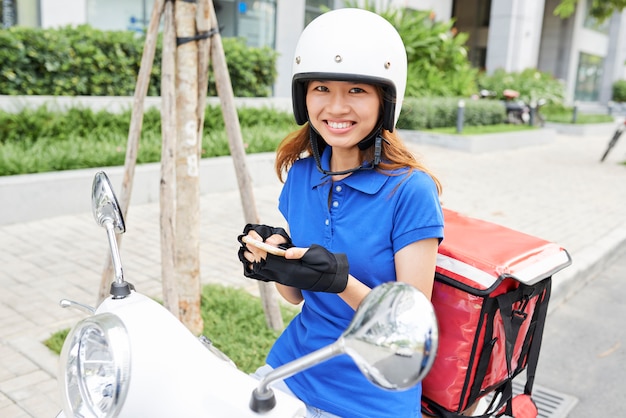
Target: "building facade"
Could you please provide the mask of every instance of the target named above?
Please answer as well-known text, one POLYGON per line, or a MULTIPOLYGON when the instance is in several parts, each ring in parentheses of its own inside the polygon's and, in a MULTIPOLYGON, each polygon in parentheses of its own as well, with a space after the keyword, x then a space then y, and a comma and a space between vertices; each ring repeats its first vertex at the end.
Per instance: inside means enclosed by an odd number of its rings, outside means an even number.
MULTIPOLYGON (((626 11, 616 14, 601 24, 588 16, 588 3, 592 0, 580 0, 574 15, 566 19, 557 18, 553 13, 560 0, 369 0, 379 8, 394 6, 433 11, 438 20, 455 19, 456 30, 470 34, 467 44, 471 63, 489 73, 499 68, 512 72, 532 68, 547 72, 564 82, 568 104, 576 101, 606 104, 611 100, 613 82, 626 78, 626 11)), ((214 0, 222 36, 244 37, 250 46, 269 46, 279 53, 277 64, 278 78, 274 87, 274 97, 289 97, 291 93, 291 61, 299 34, 307 24, 324 10, 343 7, 354 2, 338 0, 214 0)), ((14 24, 44 28, 85 23, 104 30, 127 30, 142 31, 148 21, 155 0, 2 0, 3 26, 14 24)))

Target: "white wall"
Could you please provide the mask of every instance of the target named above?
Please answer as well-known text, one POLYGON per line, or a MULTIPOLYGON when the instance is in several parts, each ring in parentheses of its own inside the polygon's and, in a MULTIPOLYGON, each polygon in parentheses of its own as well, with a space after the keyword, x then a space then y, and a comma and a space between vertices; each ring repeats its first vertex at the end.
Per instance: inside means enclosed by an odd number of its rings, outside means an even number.
POLYGON ((86 23, 86 0, 40 0, 41 14, 41 26, 44 28, 50 28, 69 25, 76 25, 86 23))
POLYGON ((523 70, 527 68, 535 68, 538 60, 545 0, 512 0, 508 1, 493 1, 491 12, 486 65, 488 72, 492 72, 498 68, 502 68, 510 72, 523 70))
POLYGON ((291 97, 291 80, 292 62, 294 53, 299 36, 304 27, 305 0, 278 0, 277 5, 276 28, 276 50, 279 55, 277 59, 277 78, 274 88, 274 97, 291 97))
POLYGON ((624 11, 620 14, 614 14, 611 19, 610 33, 611 37, 607 51, 607 66, 606 70, 610 75, 609 79, 606 80, 606 83, 611 84, 615 81, 622 79, 626 79, 626 11, 624 11))

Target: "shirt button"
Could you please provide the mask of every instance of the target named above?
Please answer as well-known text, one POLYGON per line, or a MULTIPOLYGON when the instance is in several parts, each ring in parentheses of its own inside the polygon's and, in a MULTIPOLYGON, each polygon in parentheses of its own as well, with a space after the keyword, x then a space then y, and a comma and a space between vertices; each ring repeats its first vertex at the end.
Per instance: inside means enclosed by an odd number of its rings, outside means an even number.
POLYGON ((327 225, 329 225, 329 221, 327 218, 325 221, 325 225, 329 226, 327 225))
POLYGON ((342 186, 338 185, 337 185, 335 189, 337 193, 338 192, 341 192, 342 190, 342 186))
POLYGON ((333 207, 335 207, 335 208, 339 206, 339 202, 338 201, 334 201, 333 203, 333 207))

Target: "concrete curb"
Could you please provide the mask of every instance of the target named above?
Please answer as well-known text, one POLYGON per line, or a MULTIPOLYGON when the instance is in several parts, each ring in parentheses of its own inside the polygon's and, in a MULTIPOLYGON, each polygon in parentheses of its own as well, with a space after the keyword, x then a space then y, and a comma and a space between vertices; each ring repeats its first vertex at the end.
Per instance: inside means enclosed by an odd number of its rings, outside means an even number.
POLYGON ((424 131, 399 130, 400 134, 405 140, 418 144, 438 146, 456 150, 474 153, 483 153, 494 152, 547 144, 554 141, 556 133, 555 129, 548 129, 544 128, 537 130, 478 135, 456 135, 435 133, 424 131))
POLYGON ((597 135, 603 135, 608 137, 610 135, 615 131, 616 126, 620 120, 616 120, 616 122, 595 124, 576 124, 556 123, 546 122, 545 127, 548 128, 553 129, 558 133, 566 135, 582 136, 597 135))
POLYGON ((593 280, 601 273, 605 267, 609 265, 626 252, 626 226, 615 230, 599 242, 595 242, 583 251, 579 251, 573 259, 572 264, 553 276, 552 289, 548 313, 553 311, 593 280))
MULTIPOLYGON (((0 177, 0 202, 9 202, 0 206, 0 225, 5 225, 36 220, 50 217, 91 211, 91 203, 85 191, 90 190, 94 174, 102 169, 110 178, 115 190, 119 193, 124 175, 124 166, 108 167, 0 177)), ((202 159, 200 165, 200 194, 224 192, 237 189, 237 179, 231 156, 202 159)), ((160 162, 136 166, 131 196, 131 205, 159 202, 160 162)), ((261 153, 246 156, 246 162, 254 187, 271 184, 278 181, 273 173, 274 153, 261 153)))

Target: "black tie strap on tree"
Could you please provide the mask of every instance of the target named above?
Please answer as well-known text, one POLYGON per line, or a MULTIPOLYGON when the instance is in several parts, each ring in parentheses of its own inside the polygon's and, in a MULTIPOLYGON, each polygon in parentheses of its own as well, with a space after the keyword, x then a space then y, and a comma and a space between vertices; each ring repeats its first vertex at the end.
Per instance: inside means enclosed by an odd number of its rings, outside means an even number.
MULTIPOLYGON (((176 37, 176 45, 179 46, 186 43, 198 40, 207 39, 211 37, 215 34, 219 32, 219 28, 214 28, 208 31, 201 32, 196 35, 192 37, 176 37)), ((197 3, 197 0, 179 0, 188 3, 197 3)), ((174 0, 165 0, 168 1, 174 2, 174 0)))
POLYGON ((211 37, 217 33, 219 32, 219 28, 214 28, 208 31, 202 32, 201 32, 196 35, 192 37, 177 37, 176 40, 176 45, 179 46, 186 43, 198 40, 206 39, 211 37))

